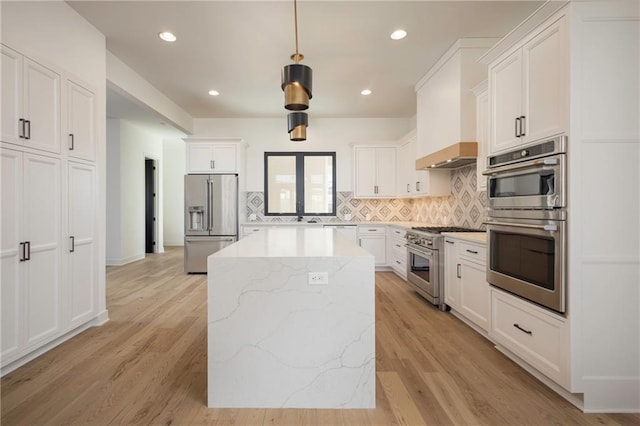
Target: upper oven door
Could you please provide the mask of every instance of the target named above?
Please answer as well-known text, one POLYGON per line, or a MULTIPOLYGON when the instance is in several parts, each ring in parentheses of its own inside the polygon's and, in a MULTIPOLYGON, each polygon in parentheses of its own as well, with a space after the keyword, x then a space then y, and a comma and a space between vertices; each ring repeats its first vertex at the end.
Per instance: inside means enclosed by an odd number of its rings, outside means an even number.
POLYGON ((564 221, 547 220, 497 219, 492 218, 487 221, 488 243, 487 281, 491 284, 561 313, 565 311, 565 245, 566 225, 564 221))
POLYGON ((558 154, 553 156, 502 166, 486 171, 487 179, 488 204, 489 208, 494 210, 509 209, 550 209, 566 207, 565 186, 566 154, 558 154))

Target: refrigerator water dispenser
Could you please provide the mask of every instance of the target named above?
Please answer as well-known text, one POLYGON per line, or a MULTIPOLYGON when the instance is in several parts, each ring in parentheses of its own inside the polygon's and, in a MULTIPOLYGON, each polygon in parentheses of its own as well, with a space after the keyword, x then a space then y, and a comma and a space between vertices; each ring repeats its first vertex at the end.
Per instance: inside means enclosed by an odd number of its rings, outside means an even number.
POLYGON ((194 231, 204 231, 204 213, 205 211, 204 206, 188 206, 189 216, 189 229, 187 230, 194 231))

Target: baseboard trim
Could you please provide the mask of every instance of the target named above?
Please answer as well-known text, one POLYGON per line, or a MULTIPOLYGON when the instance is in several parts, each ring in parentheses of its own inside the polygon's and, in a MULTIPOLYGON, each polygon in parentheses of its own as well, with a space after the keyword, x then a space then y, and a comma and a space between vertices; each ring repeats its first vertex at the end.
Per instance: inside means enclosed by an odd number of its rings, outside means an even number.
POLYGON ((140 254, 128 257, 129 258, 113 259, 107 258, 105 262, 107 266, 122 266, 145 258, 145 253, 141 253, 143 254, 140 254))
POLYGON ((22 366, 35 359, 59 345, 85 331, 90 328, 104 324, 109 320, 107 310, 105 310, 89 321, 62 335, 48 343, 42 346, 37 348, 3 367, 0 370, 0 378, 22 366))

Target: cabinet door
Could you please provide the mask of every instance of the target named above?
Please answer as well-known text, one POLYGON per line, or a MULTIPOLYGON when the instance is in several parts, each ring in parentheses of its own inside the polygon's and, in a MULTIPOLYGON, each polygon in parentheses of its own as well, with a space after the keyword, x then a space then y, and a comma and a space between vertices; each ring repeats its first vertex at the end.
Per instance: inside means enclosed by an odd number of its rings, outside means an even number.
POLYGON ((449 238, 445 238, 445 251, 444 255, 446 260, 444 277, 445 281, 445 303, 455 310, 459 310, 459 306, 460 278, 459 274, 460 270, 457 253, 457 242, 454 240, 449 238))
POLYGON ((20 348, 20 332, 22 325, 20 314, 22 310, 21 303, 23 297, 20 272, 21 268, 21 239, 20 231, 21 225, 22 163, 22 154, 17 151, 2 149, 0 153, 1 157, 0 169, 1 175, 0 185, 2 219, 0 233, 0 270, 1 274, 0 289, 1 340, 0 357, 4 363, 9 362, 20 348))
POLYGON ((490 308, 491 298, 489 285, 486 281, 486 270, 485 266, 461 259, 460 264, 461 269, 459 311, 467 318, 487 332, 489 328, 490 308))
POLYGON ((376 195, 382 197, 396 197, 396 147, 385 147, 376 149, 376 182, 377 190, 376 195))
POLYGON ((488 92, 486 91, 477 96, 476 109, 476 137, 478 145, 478 155, 476 171, 477 187, 477 191, 486 191, 486 185, 487 179, 482 173, 487 167, 486 159, 487 155, 487 149, 489 130, 489 119, 488 92))
POLYGON ((60 164, 57 159, 24 153, 24 168, 23 211, 21 217, 24 221, 24 239, 29 242, 30 259, 22 263, 26 278, 23 280, 25 319, 25 336, 27 345, 35 344, 44 340, 58 332, 60 328, 60 221, 60 196, 61 192, 60 177, 60 164))
POLYGON ((95 95, 90 91, 71 81, 67 81, 68 125, 68 147, 70 156, 91 161, 95 161, 95 95))
POLYGON ((359 245, 364 249, 370 253, 374 255, 375 261, 375 266, 382 266, 386 265, 386 240, 384 235, 363 235, 359 237, 359 245))
POLYGON ((216 144, 212 146, 213 173, 237 173, 237 149, 236 145, 216 144))
POLYGON ((397 148, 396 174, 397 176, 397 190, 396 192, 399 197, 407 197, 412 195, 412 187, 411 183, 413 179, 412 168, 410 168, 410 164, 416 159, 412 158, 411 147, 411 143, 409 142, 397 148))
POLYGON ((518 145, 521 141, 516 135, 516 118, 520 117, 522 109, 522 53, 519 49, 489 70, 489 86, 491 94, 491 119, 490 142, 490 154, 498 152, 518 145))
POLYGON ((375 148, 356 148, 355 153, 355 193, 356 197, 367 197, 376 196, 376 152, 375 148))
POLYGON ((69 243, 68 250, 68 265, 70 300, 70 320, 72 325, 78 325, 92 318, 96 311, 97 304, 96 295, 97 277, 96 262, 97 258, 95 236, 96 175, 95 167, 69 161, 68 168, 68 215, 69 243))
POLYGON ((204 173, 208 174, 213 172, 213 152, 211 144, 207 143, 187 143, 187 173, 204 173))
POLYGON ((22 97, 22 55, 4 46, 1 46, 1 75, 0 73, 2 95, 0 96, 1 104, 1 137, 2 141, 12 143, 23 144, 23 140, 20 136, 20 126, 19 119, 22 118, 22 105, 21 101, 22 97))
POLYGON ((55 153, 60 153, 60 76, 47 68, 27 58, 24 58, 23 74, 24 98, 24 117, 27 121, 25 145, 31 147, 55 153))
POLYGON ((564 17, 550 26, 525 45, 522 50, 524 67, 524 97, 525 135, 521 142, 529 142, 567 132, 568 88, 567 43, 565 33, 565 22, 564 17))

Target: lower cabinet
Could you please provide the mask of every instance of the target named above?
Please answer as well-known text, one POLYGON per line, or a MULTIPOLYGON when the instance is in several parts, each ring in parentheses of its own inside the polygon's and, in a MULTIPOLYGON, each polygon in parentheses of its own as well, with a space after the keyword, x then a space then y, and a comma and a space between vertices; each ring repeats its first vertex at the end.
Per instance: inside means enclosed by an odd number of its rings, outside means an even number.
POLYGON ((407 279, 407 260, 406 237, 406 230, 402 228, 390 226, 387 231, 387 242, 388 264, 396 274, 405 280, 407 279))
POLYGON ((375 266, 387 266, 386 243, 386 226, 375 226, 359 225, 357 230, 358 240, 358 245, 375 256, 375 266))
POLYGON ((486 280, 486 245, 445 237, 445 303, 450 306, 453 310, 475 325, 488 332, 490 327, 491 311, 491 300, 490 287, 486 280))
POLYGON ((499 345, 509 350, 566 389, 570 389, 569 360, 569 328, 566 319, 505 292, 492 287, 491 291, 492 301, 492 318, 489 336, 499 345))

